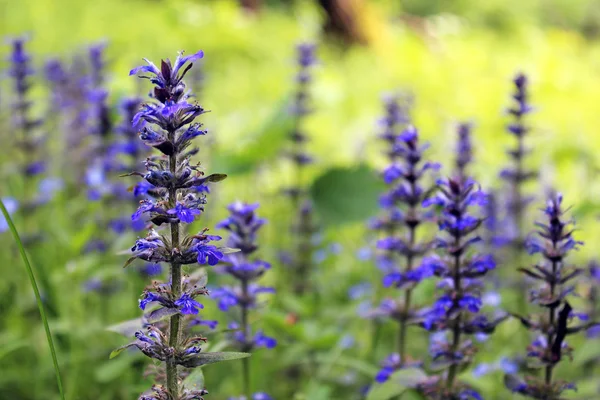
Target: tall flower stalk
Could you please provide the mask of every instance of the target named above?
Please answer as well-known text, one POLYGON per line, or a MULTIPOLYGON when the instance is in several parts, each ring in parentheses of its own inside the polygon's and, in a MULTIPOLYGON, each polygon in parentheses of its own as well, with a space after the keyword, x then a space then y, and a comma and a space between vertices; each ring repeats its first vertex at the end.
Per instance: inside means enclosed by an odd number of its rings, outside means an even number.
POLYGON ((570 357, 572 349, 566 342, 567 336, 586 330, 597 324, 589 322, 588 314, 575 312, 567 299, 575 290, 575 279, 585 270, 565 264, 570 251, 576 250, 583 243, 573 238, 573 222, 565 219, 561 194, 554 194, 548 200, 544 212, 547 221, 536 223, 537 230, 526 243, 529 254, 541 253, 542 261, 531 268, 520 268, 522 273, 540 283, 539 287, 530 291, 530 302, 543 308, 542 314, 531 316, 515 315, 528 330, 536 334, 536 339, 527 347, 527 355, 531 361, 528 367, 543 370, 543 378, 528 376, 523 380, 515 375, 505 375, 505 382, 508 388, 515 392, 531 398, 555 400, 561 398, 562 391, 575 388, 575 384, 556 379, 553 373, 555 366, 566 357, 570 357), (581 322, 574 323, 576 319, 581 322))
POLYGON ((316 45, 311 43, 303 43, 297 46, 297 62, 299 70, 296 76, 297 87, 291 111, 294 117, 294 127, 290 135, 291 146, 288 155, 293 165, 294 184, 286 190, 292 201, 293 209, 297 216, 292 229, 295 240, 295 250, 291 261, 294 274, 294 291, 297 295, 301 295, 307 290, 312 259, 312 237, 315 230, 312 205, 306 194, 306 189, 304 185, 304 171, 306 166, 312 163, 312 158, 306 153, 305 146, 309 139, 303 128, 305 117, 311 113, 309 87, 312 80, 311 70, 317 62, 316 55, 316 45))
POLYGON ((17 147, 21 152, 23 162, 21 163, 19 173, 28 178, 24 186, 23 201, 22 208, 30 210, 41 202, 36 198, 37 194, 32 192, 31 188, 35 186, 35 179, 46 171, 46 162, 42 159, 41 149, 43 138, 38 129, 43 120, 32 117, 31 109, 33 104, 31 97, 32 77, 34 73, 31 63, 31 57, 25 49, 26 39, 18 37, 10 40, 11 50, 8 60, 10 64, 8 72, 13 85, 13 124, 17 134, 17 147))
POLYGON ((524 238, 523 229, 527 206, 531 202, 531 198, 525 195, 523 185, 535 178, 537 174, 526 167, 525 157, 529 151, 526 145, 526 138, 531 130, 526 121, 526 116, 533 111, 533 107, 529 104, 528 79, 524 74, 517 74, 513 80, 515 91, 512 96, 514 104, 506 110, 513 120, 507 126, 507 131, 516 138, 515 146, 507 151, 511 159, 512 165, 501 171, 500 177, 508 183, 510 193, 507 205, 508 217, 513 229, 510 233, 510 243, 516 254, 520 254, 524 249, 524 238))
POLYGON ((410 125, 401 132, 396 134, 390 142, 390 157, 392 162, 383 172, 384 182, 391 187, 380 199, 380 203, 391 212, 375 226, 384 229, 391 235, 378 241, 377 247, 387 252, 391 262, 383 279, 384 286, 401 289, 400 299, 396 301, 385 300, 380 307, 382 313, 389 312, 389 316, 398 322, 399 330, 397 341, 397 354, 393 354, 384 362, 376 380, 380 382, 385 381, 395 369, 411 365, 414 361, 407 352, 407 334, 409 326, 415 324, 417 311, 412 301, 412 294, 416 286, 424 279, 432 276, 428 266, 420 264, 419 260, 431 247, 431 242, 418 242, 417 237, 417 230, 426 219, 420 204, 425 198, 429 188, 424 187, 423 180, 429 172, 439 169, 439 164, 423 161, 423 152, 428 146, 420 143, 417 129, 410 125), (388 360, 398 360, 392 366, 388 360))
POLYGON ((437 194, 424 201, 424 206, 436 205, 441 208, 441 214, 438 222, 441 234, 438 238, 438 247, 444 250, 442 254, 428 257, 424 260, 423 265, 429 267, 432 273, 440 279, 437 287, 441 294, 430 308, 423 313, 422 327, 434 333, 430 347, 432 359, 431 370, 443 370, 440 374, 430 377, 418 385, 418 389, 429 399, 465 400, 470 399, 478 400, 482 397, 470 386, 457 380, 457 375, 461 367, 470 363, 477 349, 467 335, 479 333, 489 334, 494 331, 495 327, 507 317, 503 314, 490 318, 481 312, 483 302, 481 297, 484 287, 483 277, 496 266, 493 257, 473 251, 473 245, 481 240, 477 232, 483 220, 472 211, 473 206, 484 206, 487 198, 474 181, 457 178, 439 181, 437 194))
MULTIPOLYGON (((274 288, 257 285, 255 281, 262 276, 271 267, 269 263, 254 257, 254 253, 258 250, 257 238, 258 230, 266 221, 255 214, 259 204, 248 204, 237 202, 229 205, 230 216, 216 226, 229 231, 228 247, 240 249, 240 252, 230 254, 223 260, 227 263, 221 270, 237 281, 237 285, 224 287, 214 291, 212 296, 219 300, 219 309, 226 311, 236 307, 239 311, 239 318, 228 326, 232 329, 240 329, 232 334, 232 339, 237 349, 243 352, 250 352, 257 347, 274 348, 277 340, 264 335, 261 330, 253 334, 250 322, 250 311, 258 306, 258 295, 265 293, 275 293, 274 288)), ((252 398, 252 392, 250 376, 250 365, 248 359, 243 359, 243 390, 248 399, 252 398)))
POLYGON ((183 334, 184 316, 197 314, 203 306, 195 297, 208 294, 203 284, 195 283, 195 279, 183 277, 182 268, 190 264, 215 265, 223 258, 223 252, 211 243, 221 238, 206 234, 206 228, 195 235, 185 235, 184 225, 191 223, 200 215, 206 202, 205 188, 208 183, 221 181, 226 176, 218 174, 205 176, 198 164, 192 164, 189 157, 196 152, 191 146, 192 140, 207 133, 195 119, 205 112, 199 105, 188 103, 189 94, 182 79, 192 66, 192 62, 201 58, 204 54, 200 51, 187 57, 181 52, 173 64, 168 60, 162 60, 159 68, 147 59, 148 65, 132 69, 129 75, 139 75, 154 84, 152 95, 153 101, 143 105, 133 119, 133 124, 141 127, 140 138, 145 144, 158 150, 161 154, 147 158, 145 164, 147 173, 132 173, 142 177, 151 188, 146 191, 148 198, 142 201, 131 219, 136 220, 144 214, 148 215, 150 221, 157 226, 166 225, 169 233, 161 234, 152 228, 146 237, 138 239, 132 249, 133 254, 127 264, 137 259, 155 263, 162 262, 170 264, 169 283, 156 282, 143 293, 139 306, 143 311, 151 304, 159 304, 158 308, 146 315, 145 320, 157 322, 169 318, 164 330, 151 324, 146 331, 136 332, 136 341, 124 347, 135 346, 149 357, 162 361, 164 367, 164 385, 155 385, 152 391, 142 395, 141 399, 180 400, 201 399, 207 390, 181 384, 184 373, 178 367, 193 368, 210 363, 245 356, 233 353, 203 353, 200 346, 206 339, 201 336, 189 337, 183 334))

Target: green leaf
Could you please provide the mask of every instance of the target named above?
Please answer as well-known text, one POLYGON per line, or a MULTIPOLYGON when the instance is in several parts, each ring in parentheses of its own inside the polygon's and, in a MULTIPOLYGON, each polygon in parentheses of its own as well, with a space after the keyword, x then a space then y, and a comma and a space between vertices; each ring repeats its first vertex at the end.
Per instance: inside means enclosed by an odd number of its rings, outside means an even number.
POLYGON ((175 308, 160 308, 149 313, 144 316, 145 320, 150 324, 158 322, 179 313, 179 310, 175 308))
POLYGON ((327 225, 341 225, 358 221, 362 221, 376 214, 379 208, 378 199, 381 193, 385 190, 385 186, 378 177, 376 172, 365 165, 352 168, 334 168, 330 169, 316 179, 310 189, 310 193, 316 210, 320 217, 320 221, 327 225))
POLYGON ((137 257, 131 257, 124 263, 123 268, 124 268, 128 267, 131 263, 137 259, 137 257))
POLYGON ((211 353, 199 353, 194 357, 188 360, 184 363, 182 365, 189 368, 192 368, 224 361, 227 361, 245 358, 250 356, 250 353, 234 352, 215 352, 211 353))
POLYGON ((224 254, 227 254, 236 253, 240 251, 241 250, 236 248, 222 247, 218 247, 219 251, 220 251, 224 254))
POLYGON ((118 333, 126 337, 132 337, 135 333, 143 328, 143 322, 142 318, 138 318, 126 321, 107 327, 106 330, 113 332, 118 333))
POLYGON ((190 283, 196 286, 201 287, 205 287, 208 281, 208 274, 206 269, 204 268, 199 268, 191 274, 190 274, 188 279, 190 283))
POLYGON ((388 400, 401 395, 408 390, 407 388, 394 381, 390 380, 382 384, 376 384, 372 386, 367 395, 366 400, 388 400))
POLYGON ((211 174, 204 178, 206 182, 218 182, 222 181, 227 178, 227 175, 225 174, 211 174))
POLYGON ((389 378, 394 380, 404 386, 409 388, 413 388, 423 381, 428 378, 424 371, 418 368, 407 368, 396 372, 389 378))
POLYGON ((205 385, 205 381, 202 369, 200 368, 196 368, 186 377, 183 383, 186 389, 191 390, 199 390, 204 389, 205 385))
POLYGON ((132 343, 125 345, 118 348, 112 351, 109 356, 109 359, 112 359, 116 357, 122 353, 125 350, 133 345, 132 343))
POLYGON ((586 342, 586 344, 576 349, 573 355, 573 360, 576 365, 580 366, 591 362, 600 359, 600 342, 596 340, 591 340, 586 342))

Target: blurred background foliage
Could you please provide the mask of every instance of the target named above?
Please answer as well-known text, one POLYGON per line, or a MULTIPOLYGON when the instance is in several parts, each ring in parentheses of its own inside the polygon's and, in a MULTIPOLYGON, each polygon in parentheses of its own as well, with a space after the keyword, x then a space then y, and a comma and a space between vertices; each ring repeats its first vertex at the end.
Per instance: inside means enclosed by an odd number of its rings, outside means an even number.
MULTIPOLYGON (((225 215, 225 205, 236 199, 261 203, 261 213, 270 221, 261 238, 264 257, 275 265, 267 280, 281 291, 266 307, 261 324, 282 343, 276 350, 260 352, 252 359, 254 388, 270 392, 276 399, 360 399, 360 387, 371 382, 380 361, 393 343, 390 327, 374 328, 356 316, 357 302, 348 299, 347 288, 366 279, 379 286, 379 274, 370 262, 357 260, 356 251, 372 243, 365 231, 366 218, 376 213, 375 193, 381 189, 371 171, 384 165, 374 123, 382 113, 381 95, 403 89, 414 96, 413 118, 423 137, 432 144, 429 157, 450 166, 457 121, 474 121, 476 146, 474 174, 485 188, 498 188, 497 173, 507 161, 504 151, 512 139, 503 132, 512 76, 519 70, 531 76, 532 102, 535 106, 532 164, 541 171, 541 186, 533 189, 539 204, 547 187, 557 187, 564 192, 588 244, 578 253, 582 264, 596 254, 595 242, 599 237, 600 186, 597 182, 600 116, 596 99, 600 90, 600 3, 592 0, 456 0, 291 1, 175 0, 0 0, 0 37, 30 34, 29 48, 39 69, 50 56, 70 59, 90 44, 106 39, 110 72, 108 84, 112 104, 126 95, 145 93, 138 80, 128 77, 128 71, 145 57, 153 60, 175 56, 177 50, 205 50, 205 79, 199 102, 211 112, 203 119, 216 143, 200 151, 208 171, 230 174, 211 198, 206 218, 194 227, 212 226, 225 215), (301 41, 318 41, 320 62, 313 87, 315 112, 305 126, 311 137, 310 151, 317 159, 306 178, 320 213, 324 242, 315 279, 320 300, 288 297, 277 263, 278 252, 291 244, 282 232, 288 229, 291 210, 279 191, 290 181, 291 167, 280 159, 289 126, 288 106, 293 87, 294 45, 301 41), (311 373, 295 382, 281 371, 295 364, 308 365, 311 373), (352 337, 351 347, 341 340, 352 337), (373 339, 375 329, 382 339, 373 339)), ((51 325, 57 339, 68 399, 132 399, 150 384, 142 378, 144 356, 132 354, 108 361, 108 354, 124 340, 104 327, 138 316, 137 299, 146 281, 121 267, 123 258, 118 252, 132 245, 133 233, 117 239, 107 254, 82 254, 82 249, 98 228, 94 215, 105 211, 80 196, 57 197, 37 218, 34 227, 44 233, 44 241, 29 249, 51 311, 51 325), (91 276, 113 282, 116 289, 100 293, 84 289, 91 276)), ((30 288, 10 238, 3 235, 0 252, 0 399, 57 399, 50 359, 30 288)), ((206 379, 211 399, 223 399, 240 393, 238 364, 207 368, 206 379)), ((478 358, 489 361, 523 352, 524 347, 506 347, 519 336, 520 326, 512 322, 505 324, 478 358)), ((476 380, 486 399, 506 399, 499 373, 476 380)), ((9 138, 8 85, 4 79, 0 101, 2 138, 9 138)), ((17 175, 0 180, 0 194, 18 197, 21 186, 17 175)), ((593 377, 580 380, 579 399, 595 398, 597 392, 593 377)), ((44 114, 47 91, 37 78, 34 113, 44 114)), ((0 169, 8 172, 14 151, 9 147, 0 152, 0 169)), ((209 299, 205 315, 224 321, 209 299)), ((584 351, 600 354, 600 343, 587 344, 584 351)), ((219 334, 211 336, 211 349, 220 347, 219 334)), ((577 368, 562 368, 561 374, 577 376, 577 368)), ((425 302, 433 289, 426 289, 420 295, 425 302)), ((426 341, 412 344, 425 350, 426 341)))

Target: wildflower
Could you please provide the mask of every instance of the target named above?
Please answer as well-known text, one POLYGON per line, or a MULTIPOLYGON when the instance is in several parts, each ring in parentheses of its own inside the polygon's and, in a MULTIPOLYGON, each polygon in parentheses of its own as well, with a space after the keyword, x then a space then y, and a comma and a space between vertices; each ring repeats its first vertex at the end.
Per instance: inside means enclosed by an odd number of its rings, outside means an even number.
POLYGON ((525 155, 529 152, 525 142, 527 135, 531 129, 526 122, 526 116, 533 111, 533 107, 529 104, 528 79, 526 75, 519 73, 514 77, 513 82, 515 90, 514 94, 512 95, 513 105, 507 109, 507 113, 514 119, 507 126, 507 131, 515 137, 517 143, 514 148, 507 152, 512 161, 512 165, 501 172, 500 177, 508 183, 510 190, 510 194, 507 207, 509 222, 514 226, 515 232, 508 238, 515 249, 520 251, 524 247, 523 226, 523 217, 526 212, 527 205, 532 200, 523 193, 523 184, 536 177, 536 173, 527 169, 525 163, 525 155))
POLYGON ((298 68, 295 81, 297 86, 293 98, 293 103, 290 108, 290 112, 294 120, 294 128, 289 134, 289 145, 285 155, 290 161, 293 167, 295 180, 285 189, 285 193, 290 197, 295 216, 291 231, 294 238, 295 251, 286 258, 293 274, 294 292, 299 296, 307 290, 310 280, 306 278, 310 275, 311 265, 318 262, 321 255, 313 255, 315 246, 312 240, 316 230, 312 204, 306 195, 306 190, 302 178, 306 166, 313 163, 313 159, 306 151, 306 146, 310 139, 304 128, 306 117, 313 112, 311 105, 311 98, 309 89, 312 82, 312 71, 317 62, 316 52, 317 46, 313 43, 301 43, 296 46, 296 64, 298 68))
MULTIPOLYGON (((142 334, 136 335, 139 341, 132 344, 146 355, 166 363, 166 397, 160 397, 162 388, 142 396, 149 398, 177 397, 185 400, 200 399, 207 391, 193 391, 179 387, 180 380, 177 365, 190 368, 204 364, 198 360, 204 355, 198 343, 207 339, 182 336, 181 319, 187 315, 197 315, 203 306, 195 297, 208 294, 205 288, 194 284, 198 280, 182 278, 181 265, 200 264, 216 265, 224 256, 223 252, 211 243, 222 238, 206 234, 206 229, 190 237, 183 232, 184 224, 192 223, 201 213, 206 202, 206 185, 223 180, 226 175, 218 174, 205 176, 198 166, 190 163, 190 156, 196 151, 188 149, 194 139, 205 134, 196 118, 205 112, 201 106, 187 102, 190 96, 182 79, 192 66, 191 62, 201 58, 204 54, 200 51, 188 57, 181 52, 173 64, 168 60, 162 60, 160 68, 148 60, 146 66, 137 67, 130 71, 130 75, 145 74, 139 77, 148 79, 154 86, 152 94, 153 101, 142 105, 135 111, 137 101, 133 100, 124 104, 124 111, 132 120, 132 127, 120 126, 117 131, 126 139, 113 148, 115 154, 141 155, 140 147, 129 142, 135 131, 141 129, 140 140, 156 149, 165 156, 149 156, 145 162, 146 173, 133 172, 129 175, 140 176, 146 181, 134 188, 135 196, 143 197, 136 212, 132 216, 132 221, 137 221, 146 215, 148 221, 158 226, 165 224, 169 227, 169 235, 162 235, 152 229, 145 238, 138 238, 132 249, 132 257, 128 263, 137 258, 154 264, 163 262, 170 263, 170 279, 168 284, 155 283, 145 291, 140 302, 140 308, 144 309, 151 303, 159 303, 159 308, 150 312, 149 319, 169 317, 169 334, 164 334, 156 327, 149 327, 156 337, 150 339, 142 334)), ((213 326, 212 322, 197 320, 199 325, 213 326)), ((91 54, 97 56, 95 48, 91 54)), ((97 67, 102 63, 97 59, 97 67)))
MULTIPOLYGON (((386 299, 371 315, 378 316, 388 316, 399 322, 398 345, 398 354, 392 354, 388 358, 398 356, 398 368, 413 364, 406 349, 408 326, 416 323, 417 312, 412 300, 411 293, 418 284, 434 275, 434 270, 425 257, 420 264, 419 260, 434 244, 430 242, 418 242, 416 236, 419 226, 428 219, 426 214, 421 208, 421 203, 426 201, 428 189, 425 182, 428 175, 439 168, 438 164, 425 161, 423 155, 428 146, 420 143, 418 130, 410 124, 407 111, 408 101, 402 102, 398 96, 389 96, 384 101, 386 115, 381 121, 383 131, 380 135, 387 145, 385 153, 389 163, 382 173, 382 178, 389 188, 380 198, 380 204, 383 211, 382 216, 371 222, 371 228, 380 231, 385 236, 377 241, 377 248, 381 251, 376 259, 377 266, 384 272, 383 287, 394 287, 403 291, 399 300, 386 299)), ((395 370, 387 367, 380 370, 379 382, 389 375, 395 370)))
MULTIPOLYGON (((425 329, 435 332, 430 350, 434 364, 447 369, 447 374, 432 378, 422 384, 421 391, 427 395, 461 399, 481 399, 480 395, 467 385, 455 379, 462 365, 470 363, 476 351, 474 344, 466 335, 473 335, 479 340, 484 339, 508 316, 502 313, 492 320, 480 312, 484 305, 482 289, 484 285, 481 279, 484 275, 495 268, 494 259, 489 255, 476 254, 473 250, 473 245, 479 241, 477 231, 483 220, 471 209, 486 205, 486 196, 471 179, 460 177, 456 179, 438 180, 438 192, 425 203, 442 207, 438 225, 442 234, 439 239, 440 247, 444 252, 443 257, 430 257, 425 260, 435 275, 441 279, 438 287, 442 292, 431 307, 424 311, 422 325, 425 329)), ((480 374, 485 373, 486 365, 481 365, 476 373, 480 374)))
MULTIPOLYGON (((258 295, 275 293, 274 288, 258 285, 255 281, 271 268, 270 264, 264 261, 253 257, 258 248, 257 237, 259 230, 267 221, 258 217, 256 211, 260 205, 236 202, 228 206, 229 216, 217 225, 229 233, 227 245, 240 251, 229 254, 224 258, 225 265, 219 271, 227 274, 236 280, 237 285, 218 288, 212 292, 213 298, 217 299, 219 308, 223 311, 228 311, 234 307, 240 310, 240 319, 232 322, 228 327, 237 330, 230 335, 235 345, 242 351, 248 352, 257 347, 274 348, 277 343, 276 339, 267 336, 260 330, 253 334, 249 321, 250 311, 258 307, 258 295)), ((244 393, 251 393, 248 380, 244 378, 244 393)), ((249 365, 244 362, 244 377, 249 375, 249 365)))
POLYGON ((516 316, 528 330, 536 332, 536 336, 527 349, 527 356, 536 359, 538 368, 544 369, 544 380, 538 380, 528 377, 523 381, 515 375, 506 375, 505 380, 506 386, 511 390, 532 398, 540 398, 540 393, 547 397, 558 398, 564 390, 575 388, 572 383, 554 380, 553 373, 554 368, 565 356, 569 356, 572 350, 565 340, 567 336, 590 329, 598 323, 589 321, 589 317, 586 313, 574 312, 567 298, 573 291, 572 283, 583 271, 578 268, 566 265, 565 260, 571 251, 576 250, 583 242, 575 240, 573 236, 572 221, 565 220, 562 205, 563 197, 560 193, 552 195, 548 200, 544 212, 547 221, 535 223, 538 229, 528 240, 528 246, 532 254, 541 253, 543 261, 530 268, 520 268, 521 272, 540 283, 541 287, 532 291, 530 301, 544 308, 540 316, 516 316), (581 322, 574 325, 576 319, 581 322))

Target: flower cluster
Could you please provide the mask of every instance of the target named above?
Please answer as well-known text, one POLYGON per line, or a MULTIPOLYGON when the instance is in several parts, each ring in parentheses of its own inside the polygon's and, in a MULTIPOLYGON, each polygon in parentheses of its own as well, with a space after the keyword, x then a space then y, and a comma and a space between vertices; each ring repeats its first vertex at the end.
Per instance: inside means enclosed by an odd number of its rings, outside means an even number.
MULTIPOLYGON (((78 55, 70 66, 57 59, 51 59, 46 63, 44 71, 52 93, 53 105, 49 116, 63 136, 60 141, 64 148, 64 152, 68 149, 69 157, 65 157, 60 164, 61 169, 65 171, 73 171, 74 184, 79 185, 84 182, 90 188, 90 183, 86 179, 90 171, 89 161, 92 155, 88 144, 92 138, 90 125, 98 126, 92 118, 93 114, 90 110, 92 101, 100 96, 95 94, 88 71, 88 62, 78 55)), ((92 163, 92 172, 98 168, 96 163, 92 163)), ((101 188, 101 184, 94 187, 101 188)))
POLYGON ((289 262, 294 274, 294 290, 296 294, 302 294, 307 290, 313 253, 312 237, 316 230, 313 215, 312 204, 305 194, 305 189, 303 185, 303 172, 306 166, 313 162, 312 157, 306 152, 305 148, 309 138, 303 130, 303 124, 305 119, 312 111, 310 104, 309 86, 312 81, 312 68, 317 64, 316 51, 316 45, 312 43, 302 43, 297 46, 297 64, 299 69, 296 77, 297 89, 294 96, 291 112, 294 117, 294 127, 289 136, 291 142, 289 151, 285 155, 291 160, 294 170, 294 183, 285 190, 292 200, 293 212, 298 215, 292 229, 292 233, 295 240, 295 250, 292 256, 282 258, 282 262, 289 262))
POLYGON ((457 134, 458 138, 457 143, 455 165, 456 171, 456 175, 462 179, 466 179, 469 175, 466 170, 468 165, 472 163, 473 159, 473 147, 471 138, 472 134, 472 125, 468 123, 460 123, 457 127, 457 134))
POLYGON ((14 123, 15 130, 20 134, 18 146, 28 157, 28 161, 23 167, 22 173, 26 176, 33 176, 38 175, 44 172, 46 168, 45 162, 38 158, 39 155, 37 150, 41 143, 41 139, 37 134, 36 130, 41 124, 43 120, 37 119, 32 119, 30 111, 33 104, 30 98, 31 78, 34 73, 31 63, 31 57, 26 51, 25 46, 26 40, 23 38, 13 38, 10 43, 12 50, 8 58, 10 65, 8 74, 12 80, 13 86, 14 101, 12 105, 13 109, 14 123))
POLYGON ((388 378, 395 369, 415 364, 406 351, 408 325, 415 324, 418 313, 411 299, 412 291, 423 280, 433 275, 428 265, 420 264, 419 260, 433 245, 429 242, 418 242, 416 238, 418 228, 428 218, 421 208, 422 201, 426 198, 429 188, 425 187, 423 182, 429 173, 438 169, 439 164, 423 161, 423 154, 428 146, 420 143, 417 128, 408 124, 406 113, 396 96, 385 99, 386 116, 383 120, 384 131, 380 136, 387 144, 386 153, 390 163, 383 172, 383 179, 389 188, 380 198, 380 205, 384 211, 381 217, 371 222, 371 227, 382 232, 385 237, 378 241, 377 246, 382 252, 377 261, 378 267, 384 271, 383 286, 402 289, 402 296, 398 299, 384 299, 372 315, 379 316, 386 316, 399 322, 398 353, 391 354, 382 364, 382 368, 376 379, 379 383, 388 378))
POLYGON ((473 251, 473 246, 482 239, 476 234, 483 220, 471 209, 476 206, 486 206, 486 196, 473 180, 459 178, 438 181, 438 193, 424 201, 423 206, 436 206, 442 208, 438 223, 441 233, 438 238, 437 247, 444 250, 442 254, 426 257, 423 262, 439 280, 437 287, 440 293, 432 306, 421 314, 421 325, 426 329, 433 332, 430 348, 433 370, 447 369, 446 373, 429 379, 418 387, 428 398, 467 399, 480 399, 480 395, 467 385, 455 379, 461 367, 470 363, 476 351, 474 344, 466 335, 489 334, 493 332, 498 324, 508 317, 503 312, 489 317, 481 312, 484 303, 482 297, 484 286, 482 278, 496 266, 494 259, 489 255, 483 255, 473 251))
POLYGON ((39 128, 44 120, 37 118, 33 118, 31 111, 34 104, 31 98, 32 78, 35 72, 31 64, 31 57, 26 50, 26 39, 19 37, 10 40, 11 52, 8 57, 9 67, 7 72, 13 85, 13 93, 12 114, 16 140, 15 147, 20 150, 23 156, 23 163, 19 165, 20 171, 27 179, 24 189, 24 195, 20 197, 23 208, 31 209, 50 200, 54 192, 61 187, 60 182, 53 182, 54 178, 48 178, 41 180, 36 179, 46 171, 47 163, 43 158, 42 146, 45 139, 39 128), (37 192, 32 192, 31 188, 37 186, 37 192))
POLYGON ((529 151, 525 144, 525 140, 531 128, 525 123, 526 116, 532 112, 533 108, 529 103, 528 80, 527 76, 521 73, 516 75, 513 81, 516 90, 512 96, 514 103, 507 111, 514 120, 507 125, 507 131, 516 138, 516 146, 507 152, 512 161, 512 165, 501 171, 500 177, 507 182, 509 188, 509 197, 506 202, 507 206, 507 219, 513 231, 505 233, 510 236, 506 239, 517 251, 521 251, 524 245, 523 230, 523 219, 527 206, 533 200, 523 194, 523 184, 535 178, 537 174, 533 171, 528 170, 525 165, 525 156, 529 151))
MULTIPOLYGON (((256 211, 259 205, 236 202, 228 207, 230 215, 216 226, 229 232, 228 246, 240 250, 237 252, 228 254, 224 259, 225 265, 219 270, 234 278, 237 282, 237 286, 224 287, 213 291, 212 296, 218 300, 219 308, 224 311, 229 311, 232 307, 240 310, 240 319, 229 324, 229 328, 234 330, 230 337, 240 351, 249 352, 256 347, 274 348, 277 343, 276 339, 266 336, 261 330, 253 333, 249 320, 249 312, 258 305, 258 295, 265 293, 275 293, 273 288, 260 286, 254 282, 271 268, 270 264, 262 260, 253 258, 253 254, 258 250, 257 235, 260 228, 265 224, 265 220, 257 216, 256 211)), ((249 364, 244 362, 244 391, 247 395, 251 392, 249 386, 249 364)), ((257 399, 270 399, 266 396, 257 399)))
MULTIPOLYGON (((199 399, 208 392, 180 387, 181 376, 177 366, 192 368, 227 359, 219 353, 203 353, 200 344, 207 339, 182 335, 182 316, 197 315, 203 306, 195 297, 208 294, 204 284, 182 276, 182 266, 194 264, 215 265, 224 257, 223 251, 213 244, 221 237, 206 234, 207 228, 194 235, 185 235, 182 224, 190 224, 200 215, 206 202, 206 184, 224 179, 225 175, 204 175, 199 166, 191 163, 189 158, 197 152, 190 146, 193 139, 207 133, 195 119, 205 112, 198 104, 188 103, 190 96, 182 79, 192 66, 193 61, 200 59, 204 55, 201 51, 189 56, 179 55, 173 64, 168 59, 161 62, 160 68, 147 60, 148 65, 133 69, 130 73, 150 80, 154 85, 152 96, 154 101, 142 105, 132 118, 134 129, 139 130, 139 137, 146 146, 157 149, 162 154, 148 157, 145 162, 146 173, 134 172, 129 175, 141 176, 145 180, 134 188, 134 194, 145 198, 140 201, 138 209, 132 216, 133 222, 146 215, 148 221, 159 227, 165 225, 169 227, 169 235, 163 235, 157 230, 151 229, 146 237, 138 238, 131 250, 132 256, 126 265, 137 259, 153 263, 170 263, 170 283, 156 282, 143 293, 139 303, 140 309, 145 310, 151 303, 159 306, 144 317, 151 323, 157 323, 168 318, 169 322, 164 331, 155 326, 149 326, 148 333, 142 332, 135 333, 137 340, 131 344, 149 357, 164 362, 166 374, 166 386, 157 385, 149 392, 142 395, 142 399, 171 399, 178 400, 199 399)), ((194 319, 189 325, 205 325, 212 326, 212 322, 194 319)), ((125 144, 126 152, 138 154, 137 146, 125 144)))
POLYGON ((523 380, 515 375, 507 375, 505 380, 507 387, 513 391, 534 399, 559 398, 563 390, 574 389, 574 384, 560 380, 555 382, 552 371, 559 362, 570 355, 572 350, 566 341, 567 336, 584 331, 595 325, 589 319, 588 314, 575 312, 566 298, 574 292, 574 279, 583 273, 583 269, 566 265, 566 259, 571 251, 575 250, 583 243, 573 238, 572 221, 565 220, 561 194, 555 194, 550 197, 544 210, 546 221, 536 223, 538 231, 526 241, 526 248, 530 254, 542 254, 542 261, 531 268, 520 268, 521 272, 542 285, 530 291, 530 302, 543 308, 543 312, 539 315, 527 316, 515 315, 528 330, 535 334, 534 341, 527 347, 528 365, 531 369, 544 369, 544 379, 528 376, 523 380))
POLYGON ((276 345, 276 340, 266 336, 260 331, 253 335, 248 321, 249 311, 259 305, 258 296, 262 294, 271 294, 275 292, 274 288, 266 287, 253 283, 271 268, 270 264, 262 260, 251 258, 258 248, 256 241, 258 230, 266 221, 255 214, 259 204, 248 204, 240 202, 236 202, 227 207, 230 212, 230 216, 216 226, 229 231, 228 247, 239 249, 239 252, 228 254, 224 259, 225 265, 218 271, 228 274, 236 280, 239 285, 233 286, 226 286, 212 291, 212 297, 218 300, 218 306, 223 311, 228 311, 233 308, 239 308, 241 316, 240 323, 234 321, 229 325, 229 329, 241 329, 231 335, 241 351, 249 351, 256 347, 266 347, 271 348, 276 345))

